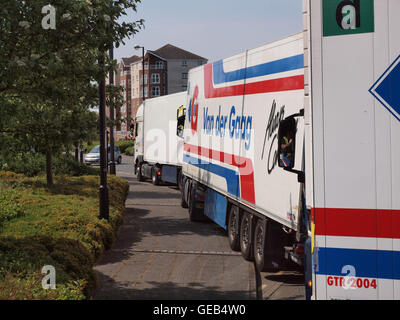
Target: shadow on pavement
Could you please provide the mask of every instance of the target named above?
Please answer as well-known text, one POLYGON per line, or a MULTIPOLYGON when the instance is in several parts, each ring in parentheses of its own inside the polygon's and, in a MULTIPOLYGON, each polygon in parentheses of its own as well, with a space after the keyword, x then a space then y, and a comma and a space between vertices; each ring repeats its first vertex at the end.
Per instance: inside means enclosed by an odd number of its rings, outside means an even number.
POLYGON ((296 272, 292 272, 294 273, 287 273, 283 274, 279 273, 275 274, 270 274, 264 277, 267 280, 276 282, 283 283, 286 285, 296 285, 296 286, 304 284, 304 275, 300 273, 296 272))
MULTIPOLYGON (((118 239, 110 250, 106 251, 96 264, 96 268, 99 286, 97 290, 92 293, 92 299, 111 300, 228 300, 255 299, 255 294, 247 289, 233 289, 226 292, 216 284, 207 284, 197 281, 187 283, 183 281, 173 282, 167 279, 163 282, 142 279, 137 269, 132 270, 132 276, 129 268, 134 267, 133 261, 143 256, 143 253, 138 253, 135 249, 153 247, 155 242, 159 244, 156 249, 167 247, 169 242, 176 236, 183 236, 200 235, 202 239, 211 236, 227 235, 224 229, 208 222, 191 222, 186 209, 180 208, 179 204, 180 194, 175 191, 179 188, 173 185, 165 184, 149 190, 152 181, 138 182, 135 175, 121 172, 119 176, 127 180, 130 186, 124 218, 124 222, 120 230, 118 239), (143 204, 134 203, 141 199, 145 200, 143 204)), ((184 242, 185 237, 180 240, 184 242)))
POLYGON ((130 282, 117 282, 113 279, 103 274, 99 274, 99 280, 103 283, 107 283, 107 287, 104 291, 100 289, 93 295, 92 299, 123 300, 242 300, 248 297, 248 299, 253 299, 247 290, 230 291, 228 292, 218 290, 218 287, 214 286, 209 286, 205 287, 202 283, 181 284, 170 282, 142 281, 149 287, 141 289, 134 288, 134 284, 130 282))

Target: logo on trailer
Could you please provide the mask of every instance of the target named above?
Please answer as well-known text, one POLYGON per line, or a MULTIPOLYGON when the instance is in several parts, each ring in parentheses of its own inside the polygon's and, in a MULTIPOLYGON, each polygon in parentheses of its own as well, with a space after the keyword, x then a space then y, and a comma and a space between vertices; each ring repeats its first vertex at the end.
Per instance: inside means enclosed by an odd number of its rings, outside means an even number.
POLYGON ((199 107, 197 102, 198 98, 199 91, 198 86, 196 86, 194 92, 193 97, 190 101, 189 106, 189 121, 191 125, 192 133, 193 135, 197 131, 198 117, 198 115, 199 107))
POLYGON ((264 142, 262 151, 261 155, 261 160, 263 160, 266 149, 266 145, 267 141, 271 141, 270 144, 268 156, 267 161, 267 166, 268 174, 271 174, 273 170, 278 162, 279 157, 277 148, 278 144, 276 143, 278 134, 279 124, 284 118, 285 112, 285 104, 277 111, 277 105, 274 99, 269 116, 265 133, 264 142))
POLYGON ((339 26, 341 28, 344 30, 355 29, 360 27, 360 0, 356 0, 352 1, 348 0, 346 1, 342 1, 337 8, 336 15, 336 19, 339 26))
POLYGON ((374 0, 323 0, 323 29, 324 36, 332 36, 374 32, 374 0))
POLYGON ((396 88, 400 88, 400 55, 397 58, 371 88, 369 91, 396 119, 400 121, 400 91, 396 88))

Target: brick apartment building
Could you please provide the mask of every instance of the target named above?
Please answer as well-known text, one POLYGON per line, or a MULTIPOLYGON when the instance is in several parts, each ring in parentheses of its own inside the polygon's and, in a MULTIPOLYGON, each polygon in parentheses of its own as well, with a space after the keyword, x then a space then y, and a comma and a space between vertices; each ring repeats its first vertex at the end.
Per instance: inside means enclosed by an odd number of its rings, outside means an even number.
POLYGON ((168 87, 167 60, 157 55, 150 51, 147 51, 144 58, 144 75, 143 70, 142 59, 141 59, 130 64, 131 72, 131 84, 132 82, 131 90, 132 118, 134 118, 139 107, 143 100, 143 88, 145 100, 146 99, 157 97, 168 94, 168 87), (143 82, 143 74, 144 76, 144 85, 143 82))
MULTIPOLYGON (((122 58, 115 75, 115 85, 123 87, 123 92, 125 104, 118 110, 115 110, 114 115, 115 119, 123 120, 120 126, 115 128, 115 132, 114 136, 116 140, 123 140, 127 138, 130 131, 130 125, 132 124, 132 120, 131 116, 132 112, 131 97, 131 73, 130 64, 136 61, 140 61, 143 60, 139 57, 135 55, 129 58, 122 58)), ((107 115, 109 118, 109 108, 107 108, 107 115)))
POLYGON ((172 45, 168 44, 154 51, 147 50, 144 59, 144 84, 143 81, 143 68, 142 57, 135 55, 129 58, 122 58, 118 68, 114 84, 123 86, 124 90, 124 97, 126 102, 121 109, 116 111, 116 119, 125 119, 120 128, 116 128, 116 134, 114 135, 116 140, 133 139, 131 135, 131 128, 134 127, 134 120, 137 110, 143 101, 143 88, 145 99, 149 99, 160 96, 185 91, 187 90, 188 72, 190 69, 207 63, 207 59, 172 45))

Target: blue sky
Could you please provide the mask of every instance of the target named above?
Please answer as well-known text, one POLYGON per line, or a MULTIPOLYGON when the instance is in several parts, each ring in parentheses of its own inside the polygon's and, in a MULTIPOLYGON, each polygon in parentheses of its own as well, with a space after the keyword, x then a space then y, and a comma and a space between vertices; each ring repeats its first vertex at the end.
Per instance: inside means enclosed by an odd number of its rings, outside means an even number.
POLYGON ((115 58, 119 61, 121 57, 129 57, 135 54, 140 55, 142 51, 136 51, 132 48, 137 44, 144 46, 146 50, 155 50, 169 43, 204 57, 210 62, 218 60, 284 37, 302 31, 302 0, 144 0, 138 5, 136 13, 132 11, 125 17, 124 21, 133 21, 143 18, 145 22, 145 29, 141 30, 133 39, 126 39, 126 45, 115 50, 115 58))

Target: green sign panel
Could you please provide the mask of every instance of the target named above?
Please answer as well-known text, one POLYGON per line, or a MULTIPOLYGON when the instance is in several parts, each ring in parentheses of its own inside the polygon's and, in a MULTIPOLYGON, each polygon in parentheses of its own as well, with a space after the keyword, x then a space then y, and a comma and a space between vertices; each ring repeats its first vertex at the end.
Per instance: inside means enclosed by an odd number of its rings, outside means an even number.
POLYGON ((323 36, 332 36, 374 32, 374 0, 323 0, 323 36))

